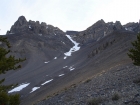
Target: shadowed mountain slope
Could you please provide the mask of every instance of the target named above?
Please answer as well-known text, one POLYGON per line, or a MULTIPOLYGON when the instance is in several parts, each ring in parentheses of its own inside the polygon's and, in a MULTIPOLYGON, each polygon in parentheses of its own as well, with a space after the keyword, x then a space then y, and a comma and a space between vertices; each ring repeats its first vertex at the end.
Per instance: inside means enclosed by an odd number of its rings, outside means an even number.
MULTIPOLYGON (((73 60, 73 62, 75 65, 75 69, 74 71, 67 74, 61 78, 57 79, 56 82, 54 80, 50 85, 46 85, 48 86, 47 90, 44 87, 44 91, 47 91, 47 95, 40 90, 40 93, 34 93, 34 95, 29 98, 31 99, 35 96, 40 96, 40 94, 44 94, 44 96, 42 96, 42 99, 45 98, 51 94, 55 93, 56 95, 58 91, 63 90, 72 86, 79 83, 80 81, 84 81, 89 78, 94 76, 99 73, 108 71, 109 69, 118 65, 120 65, 122 66, 126 64, 130 64, 132 62, 131 59, 129 59, 127 55, 128 49, 132 47, 130 42, 136 39, 136 35, 134 33, 126 32, 118 32, 118 31, 112 33, 106 37, 102 39, 98 42, 95 42, 88 45, 84 46, 80 49, 80 51, 74 53, 72 57, 69 59, 73 60), (105 43, 109 43, 112 42, 112 44, 108 44, 108 45, 103 48, 105 49, 101 49, 99 48, 103 46, 107 44, 105 43), (98 49, 98 53, 94 54, 91 53, 98 49), (53 87, 54 91, 52 92, 49 91, 53 89, 51 88, 53 87), (114 40, 115 38, 115 42, 114 40)), ((33 100, 41 100, 37 98, 33 100)))
POLYGON ((17 83, 22 84, 29 84, 25 88, 20 91, 11 93, 11 94, 18 93, 21 95, 21 105, 30 105, 38 101, 46 98, 46 97, 71 86, 72 84, 76 84, 103 71, 106 71, 112 67, 118 65, 118 64, 122 65, 127 64, 132 62, 127 55, 128 49, 132 47, 131 42, 135 40, 137 32, 125 30, 125 27, 122 26, 120 22, 112 23, 106 23, 102 20, 100 20, 92 26, 81 32, 78 32, 78 34, 74 35, 75 32, 72 32, 71 38, 79 42, 80 44, 80 49, 78 50, 72 49, 73 53, 65 59, 65 53, 69 51, 73 47, 75 43, 74 43, 67 37, 65 33, 58 28, 42 23, 31 21, 26 21, 25 17, 21 16, 15 23, 8 32, 6 36, 10 42, 12 46, 11 50, 11 54, 15 55, 17 57, 25 58, 26 56, 26 61, 22 63, 22 68, 16 71, 11 71, 5 74, 0 76, 0 78, 6 77, 5 84, 17 83), (34 89, 38 89, 34 91, 34 89))

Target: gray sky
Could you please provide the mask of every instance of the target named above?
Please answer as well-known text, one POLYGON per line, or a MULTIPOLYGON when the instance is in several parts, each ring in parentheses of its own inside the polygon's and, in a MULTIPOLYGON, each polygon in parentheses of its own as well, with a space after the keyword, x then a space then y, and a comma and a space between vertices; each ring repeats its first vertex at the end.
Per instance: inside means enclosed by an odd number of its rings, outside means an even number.
POLYGON ((0 35, 5 34, 7 30, 11 29, 10 28, 18 18, 18 17, 22 15, 26 17, 27 20, 32 20, 36 21, 45 22, 54 26, 58 27, 64 31, 69 30, 73 30, 80 31, 84 30, 99 20, 102 19, 106 22, 110 22, 111 21, 115 22, 117 20, 121 21, 122 24, 125 24, 129 22, 138 22, 140 18, 140 11, 139 13, 140 7, 140 0, 0 0, 0 35))

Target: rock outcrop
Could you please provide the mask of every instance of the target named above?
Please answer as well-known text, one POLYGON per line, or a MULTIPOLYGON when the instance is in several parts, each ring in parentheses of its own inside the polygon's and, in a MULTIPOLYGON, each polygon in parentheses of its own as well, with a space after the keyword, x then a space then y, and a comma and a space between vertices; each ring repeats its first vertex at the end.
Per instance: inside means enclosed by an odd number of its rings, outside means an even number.
POLYGON ((127 23, 125 26, 124 24, 125 30, 134 32, 139 33, 140 31, 140 21, 139 23, 137 22, 138 23, 133 22, 129 22, 131 23, 127 23))
POLYGON ((53 25, 48 25, 44 22, 40 23, 39 21, 35 21, 37 22, 30 20, 28 22, 24 16, 20 16, 13 26, 11 27, 10 31, 7 32, 7 34, 12 34, 24 32, 28 33, 32 33, 40 35, 57 35, 55 34, 61 35, 59 34, 65 35, 65 33, 57 27, 51 26, 53 25))
POLYGON ((98 21, 94 24, 85 30, 80 32, 76 34, 75 35, 75 40, 80 43, 82 44, 86 44, 94 41, 98 41, 104 37, 110 34, 115 31, 131 31, 136 33, 140 32, 140 24, 138 23, 129 23, 123 26, 120 21, 116 21, 115 23, 111 22, 105 23, 103 19, 102 19, 98 21))
MULTIPOLYGON (((61 52, 65 52, 69 50, 73 45, 73 44, 66 36, 64 32, 57 27, 55 27, 51 25, 49 25, 44 22, 40 23, 39 21, 35 21, 37 22, 30 20, 28 22, 24 16, 20 16, 18 19, 11 28, 10 31, 7 31, 7 34, 10 38, 10 34, 11 35, 15 36, 12 38, 20 37, 20 40, 25 40, 20 42, 28 41, 24 39, 25 37, 29 40, 29 39, 33 40, 32 43, 32 44, 35 43, 34 45, 36 45, 37 42, 38 44, 40 39, 42 44, 43 43, 44 43, 43 45, 41 44, 43 47, 45 44, 46 48, 50 48, 55 50, 59 50, 61 52)), ((11 39, 16 41, 14 43, 18 42, 19 38, 18 40, 13 39, 11 39)), ((29 41, 27 42, 29 43, 29 41)), ((25 42, 24 44, 26 44, 25 42)))

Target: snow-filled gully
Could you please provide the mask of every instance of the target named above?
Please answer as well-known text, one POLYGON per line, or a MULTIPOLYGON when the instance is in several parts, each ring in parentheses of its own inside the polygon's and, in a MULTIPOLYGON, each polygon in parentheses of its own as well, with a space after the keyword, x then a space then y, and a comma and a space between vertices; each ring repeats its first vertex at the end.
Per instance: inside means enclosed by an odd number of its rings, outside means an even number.
POLYGON ((80 44, 78 43, 71 38, 70 35, 66 35, 72 42, 73 44, 74 42, 74 46, 69 50, 69 52, 64 53, 65 57, 63 58, 66 59, 69 55, 70 57, 72 53, 77 51, 81 48, 78 46, 80 44))

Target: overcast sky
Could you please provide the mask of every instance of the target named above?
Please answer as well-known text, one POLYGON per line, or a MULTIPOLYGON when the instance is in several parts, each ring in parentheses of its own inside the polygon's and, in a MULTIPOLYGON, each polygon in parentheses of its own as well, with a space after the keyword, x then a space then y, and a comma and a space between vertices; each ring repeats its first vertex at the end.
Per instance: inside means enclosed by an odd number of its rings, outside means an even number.
POLYGON ((140 18, 140 0, 0 0, 0 35, 5 34, 7 30, 11 29, 10 28, 18 18, 18 17, 22 15, 26 17, 27 20, 32 20, 36 21, 45 22, 54 26, 58 27, 64 31, 69 30, 73 30, 80 31, 84 30, 99 20, 102 19, 106 22, 110 22, 111 21, 115 22, 117 20, 121 21, 122 24, 125 24, 129 22, 138 22, 140 18))

